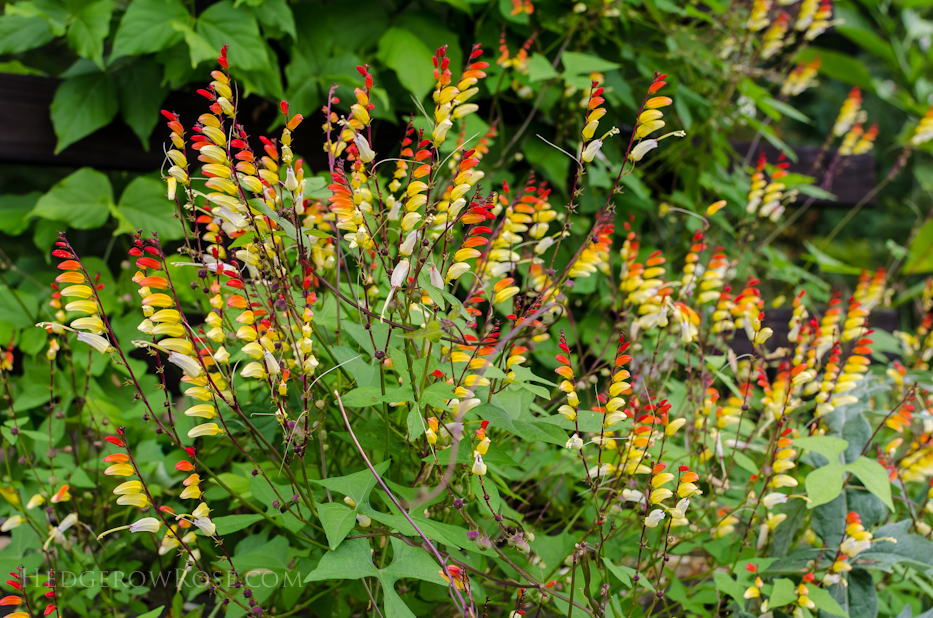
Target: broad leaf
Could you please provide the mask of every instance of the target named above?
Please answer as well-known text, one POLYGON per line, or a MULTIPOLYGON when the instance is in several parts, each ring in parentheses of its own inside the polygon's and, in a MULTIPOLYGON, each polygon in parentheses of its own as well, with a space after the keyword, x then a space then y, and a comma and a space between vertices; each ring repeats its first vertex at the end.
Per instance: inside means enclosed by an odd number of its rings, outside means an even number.
POLYGON ((427 552, 419 547, 412 547, 395 538, 391 538, 394 557, 393 562, 383 569, 377 569, 373 562, 369 542, 365 539, 354 539, 325 554, 314 571, 305 578, 305 582, 339 579, 358 579, 366 577, 376 577, 382 584, 386 618, 414 618, 415 614, 409 609, 395 589, 395 582, 402 578, 418 579, 447 587, 447 582, 437 573, 442 568, 427 552))
POLYGON ((168 90, 160 85, 162 77, 162 67, 150 58, 136 58, 138 59, 113 75, 119 90, 120 114, 125 123, 131 128, 140 140, 145 150, 149 150, 149 138, 156 125, 162 117, 159 113, 163 102, 168 94, 168 90))
POLYGON ((778 608, 796 601, 796 587, 790 579, 781 578, 775 580, 771 594, 770 594, 768 603, 770 608, 778 608))
POLYGON ((925 273, 933 271, 933 221, 928 221, 919 231, 913 240, 909 249, 909 258, 905 266, 905 272, 910 274, 925 273))
POLYGON ((331 503, 322 503, 318 505, 318 516, 324 529, 329 545, 331 549, 336 549, 353 528, 355 527, 357 511, 342 503, 333 502, 331 503))
POLYGON ((113 5, 112 0, 101 0, 86 5, 76 14, 68 28, 66 37, 70 47, 81 57, 93 60, 99 67, 103 68, 103 58, 104 40, 109 32, 113 5))
POLYGON ((23 195, 6 194, 0 195, 0 231, 10 236, 19 235, 29 227, 30 219, 29 215, 41 194, 37 191, 23 195))
POLYGON ((843 468, 839 463, 831 462, 829 464, 813 471, 808 474, 805 481, 808 496, 811 501, 807 507, 811 509, 830 502, 841 495, 843 484, 843 468))
POLYGON ((844 617, 848 615, 838 603, 827 590, 818 587, 814 585, 808 585, 808 596, 816 605, 816 607, 822 611, 832 615, 844 617))
POLYGON ((248 527, 253 524, 264 519, 263 515, 253 514, 245 514, 243 515, 232 515, 213 518, 212 520, 216 527, 217 534, 221 536, 233 533, 248 527))
POLYGON ((104 174, 90 168, 81 168, 53 186, 51 190, 40 198, 32 211, 31 215, 64 223, 68 227, 78 229, 93 229, 103 226, 109 217, 110 207, 113 202, 112 188, 108 179, 104 174))
POLYGON ((177 210, 175 204, 166 198, 164 182, 150 177, 138 177, 127 186, 120 198, 118 206, 113 211, 120 224, 113 234, 134 233, 138 228, 147 233, 157 233, 161 241, 177 240, 184 237, 183 223, 173 216, 177 210))
POLYGON ((741 605, 744 605, 744 596, 745 588, 735 580, 727 573, 716 571, 714 575, 715 588, 726 594, 741 605))
MULTIPOLYGON (((376 478, 368 468, 346 476, 315 480, 310 481, 318 485, 340 493, 351 498, 357 505, 368 504, 369 495, 376 484, 376 478)), ((374 466, 381 477, 388 469, 391 461, 386 461, 374 466)))
MULTIPOLYGON (((290 35, 293 40, 297 38, 296 27, 294 17, 291 9, 286 0, 265 0, 261 5, 253 10, 257 18, 264 28, 270 28, 281 32, 290 35)), ((266 29, 266 34, 269 34, 266 29)))
POLYGON ((63 82, 56 91, 51 107, 51 116, 58 141, 54 153, 59 154, 66 147, 110 123, 116 115, 118 108, 117 88, 111 76, 103 72, 95 72, 70 78, 63 82))
POLYGON ((856 475, 865 487, 869 491, 880 499, 893 513, 895 509, 892 498, 891 485, 888 472, 881 464, 874 460, 864 456, 845 466, 845 470, 856 475))
POLYGON ((187 10, 179 0, 133 0, 129 5, 121 21, 114 40, 112 59, 130 55, 139 55, 158 52, 169 48, 182 40, 183 36, 171 23, 188 24, 192 19, 187 10))
POLYGON ((432 52, 423 41, 410 31, 397 27, 393 27, 386 31, 379 40, 378 55, 379 60, 395 71, 400 83, 419 100, 423 99, 431 89, 435 82, 432 71, 432 52))
POLYGON ((200 15, 197 21, 196 32, 215 49, 215 53, 219 55, 221 48, 229 44, 228 56, 231 65, 243 70, 264 70, 269 68, 265 42, 261 36, 256 18, 248 8, 244 7, 235 8, 231 0, 225 0, 211 6, 200 15))
POLYGON ((550 79, 559 75, 557 71, 553 68, 552 63, 544 56, 538 53, 534 53, 531 57, 528 63, 528 75, 529 81, 533 83, 539 81, 550 79))
POLYGON ((54 38, 48 20, 41 16, 3 15, 0 19, 0 55, 20 53, 43 46, 54 38))
POLYGON ((849 445, 847 441, 840 438, 829 436, 815 436, 813 437, 802 437, 794 440, 794 446, 819 453, 831 462, 839 463, 839 455, 845 451, 849 445))
POLYGON ((619 64, 597 56, 568 51, 563 54, 561 58, 561 63, 564 68, 566 74, 573 75, 587 75, 594 72, 605 72, 619 68, 619 64))

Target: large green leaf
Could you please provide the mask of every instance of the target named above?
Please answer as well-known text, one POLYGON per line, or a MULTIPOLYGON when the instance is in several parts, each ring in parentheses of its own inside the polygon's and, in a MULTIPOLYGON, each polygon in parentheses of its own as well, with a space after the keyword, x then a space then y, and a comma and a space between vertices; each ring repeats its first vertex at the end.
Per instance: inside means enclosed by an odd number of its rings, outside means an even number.
POLYGON ((830 462, 829 464, 812 471, 807 476, 805 482, 807 494, 811 501, 807 508, 813 509, 819 506, 830 502, 841 495, 843 484, 843 467, 837 462, 830 462))
POLYGON ((68 28, 66 37, 70 47, 81 57, 93 60, 99 67, 103 68, 103 58, 104 40, 109 32, 113 5, 112 0, 101 0, 84 5, 74 16, 68 28))
POLYGON ((723 572, 714 572, 714 582, 717 590, 725 593, 738 603, 744 606, 744 594, 745 588, 728 574, 723 572))
POLYGON ((533 53, 528 63, 528 78, 533 83, 539 81, 550 79, 559 75, 557 71, 553 68, 552 63, 544 56, 538 53, 533 53))
POLYGON ((229 0, 225 0, 211 6, 198 17, 196 29, 197 33, 215 49, 218 56, 223 45, 229 45, 228 56, 231 66, 242 70, 263 70, 269 68, 269 61, 265 43, 260 33, 257 21, 252 12, 246 7, 237 7, 229 0))
MULTIPOLYGON (((313 480, 315 484, 343 494, 351 498, 357 505, 368 504, 369 495, 376 484, 376 478, 368 468, 345 476, 325 479, 313 480)), ((386 461, 374 466, 381 477, 388 469, 390 462, 386 461)))
POLYGON ((171 24, 175 22, 187 25, 192 19, 187 10, 179 0, 132 0, 122 18, 114 40, 112 59, 130 55, 138 55, 158 52, 169 48, 182 40, 182 34, 171 24))
POLYGON ((23 195, 5 194, 0 195, 0 231, 11 236, 19 235, 29 227, 29 215, 41 194, 38 191, 23 195))
POLYGON ((213 518, 212 520, 216 527, 217 534, 221 536, 233 533, 243 529, 255 523, 264 519, 262 515, 254 514, 245 514, 243 515, 232 515, 213 518))
POLYGON ((39 302, 35 296, 23 290, 10 288, 6 286, 0 286, 0 321, 6 322, 18 328, 33 328, 39 313, 39 302))
POLYGON ((587 75, 594 72, 605 72, 619 68, 619 64, 597 56, 567 51, 561 57, 561 61, 565 74, 572 75, 587 75))
POLYGON ((828 436, 806 436, 794 440, 794 446, 818 453, 822 455, 831 462, 838 462, 840 454, 844 452, 849 446, 847 441, 838 437, 828 436))
POLYGON ((78 229, 93 229, 103 226, 109 217, 110 207, 113 202, 112 188, 108 179, 104 174, 90 168, 81 168, 53 186, 51 190, 40 198, 32 211, 31 215, 64 223, 68 227, 78 229))
POLYGON ((0 18, 0 54, 12 54, 19 53, 40 47, 53 39, 54 35, 50 27, 48 20, 41 16, 5 15, 0 18))
POLYGON ((260 7, 253 8, 259 22, 263 25, 266 35, 270 34, 267 28, 287 34, 291 36, 293 40, 297 38, 295 19, 289 6, 286 0, 264 0, 260 7))
POLYGON ((910 256, 904 268, 906 273, 912 274, 925 273, 933 271, 933 220, 926 223, 920 230, 912 242, 908 252, 910 256))
POLYGON ((118 110, 117 88, 111 76, 104 72, 96 72, 81 75, 67 79, 57 88, 51 107, 51 116, 58 141, 55 150, 56 154, 73 143, 107 125, 114 119, 118 110))
POLYGON ((318 516, 324 529, 330 549, 336 549, 355 526, 357 511, 342 503, 333 502, 318 504, 318 516))
POLYGON ((864 569, 856 568, 849 572, 847 577, 848 586, 835 585, 830 591, 836 600, 840 602, 843 609, 847 611, 849 618, 876 618, 878 614, 878 598, 875 584, 872 575, 864 569))
POLYGON ((392 563, 383 569, 378 569, 373 563, 369 542, 365 539, 354 539, 325 554, 314 571, 305 578, 305 582, 322 581, 340 579, 358 579, 366 577, 376 577, 382 584, 385 607, 384 618, 415 618, 415 614, 409 609, 395 589, 395 582, 402 578, 417 579, 445 586, 447 582, 439 575, 440 566, 422 547, 412 547, 395 538, 390 538, 394 557, 392 563))
POLYGON ((845 470, 856 475, 865 487, 885 504, 893 513, 895 509, 892 499, 891 484, 887 470, 875 460, 863 456, 845 466, 845 470))
POLYGON ((125 123, 130 127, 139 138, 145 150, 149 150, 149 137, 161 117, 159 111, 163 102, 168 94, 168 90, 160 85, 162 74, 162 67, 150 58, 142 56, 113 75, 119 88, 120 114, 125 123))
POLYGON ((832 596, 828 591, 811 584, 807 586, 809 592, 807 596, 816 604, 816 607, 822 611, 835 616, 848 616, 845 611, 832 596))
POLYGON ((881 570, 889 573, 893 571, 893 566, 899 563, 905 563, 915 567, 922 571, 928 571, 933 564, 933 542, 921 536, 909 533, 913 523, 909 518, 901 521, 883 526, 873 532, 874 540, 870 549, 858 555, 859 560, 873 569, 881 570))
POLYGON ((782 578, 774 580, 773 588, 769 598, 769 608, 778 608, 793 602, 796 600, 796 587, 790 579, 782 578))
POLYGON ((431 89, 435 82, 432 71, 432 51, 416 35, 409 31, 398 27, 393 27, 386 31, 379 40, 378 57, 385 65, 394 70, 401 84, 419 100, 423 99, 431 89))
POLYGON ((148 234, 157 233, 161 242, 184 238, 184 223, 173 216, 177 211, 176 205, 167 199, 165 185, 161 180, 148 177, 138 177, 127 186, 120 198, 119 203, 113 212, 120 223, 114 234, 133 233, 139 229, 148 234))

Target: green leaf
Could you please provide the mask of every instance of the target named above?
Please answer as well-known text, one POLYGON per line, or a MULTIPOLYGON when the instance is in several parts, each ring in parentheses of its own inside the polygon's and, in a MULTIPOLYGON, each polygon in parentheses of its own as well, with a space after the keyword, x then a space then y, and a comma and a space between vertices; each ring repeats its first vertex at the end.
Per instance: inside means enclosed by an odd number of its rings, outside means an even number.
POLYGON ((822 200, 833 201, 837 201, 837 196, 832 193, 814 185, 808 184, 803 184, 797 187, 797 188, 802 194, 822 200))
POLYGON ((322 503, 318 505, 318 516, 324 529, 329 545, 331 549, 336 549, 349 533, 356 526, 356 519, 357 511, 344 504, 334 502, 332 503, 322 503))
POLYGON ((29 227, 30 219, 29 215, 41 194, 38 191, 22 195, 4 194, 0 195, 0 232, 12 236, 16 236, 22 233, 29 227))
POLYGON ((822 271, 832 273, 853 274, 857 275, 861 273, 861 269, 845 264, 838 260, 824 253, 811 243, 804 240, 804 245, 810 253, 811 257, 816 261, 822 271))
POLYGON ((856 568, 849 572, 847 578, 848 586, 844 587, 837 585, 833 587, 834 591, 838 590, 844 596, 849 618, 876 618, 878 614, 878 597, 875 584, 872 575, 864 569, 856 568))
POLYGON ((559 74, 553 67, 551 62, 544 56, 539 53, 533 53, 528 64, 528 75, 529 81, 533 83, 539 81, 550 79, 559 75, 559 74))
POLYGON ((835 547, 841 543, 846 524, 845 517, 849 511, 845 495, 839 495, 828 503, 819 506, 812 510, 810 524, 814 531, 823 541, 826 547, 835 547))
POLYGON ((759 471, 757 466, 752 459, 740 451, 735 451, 735 462, 743 469, 753 474, 758 474, 759 471))
POLYGON ((446 586, 447 582, 437 573, 440 567, 421 547, 412 547, 398 539, 391 538, 393 553, 393 562, 383 569, 377 569, 373 562, 369 542, 365 539, 354 539, 343 544, 335 550, 327 552, 319 562, 317 568, 305 578, 304 583, 337 579, 358 579, 366 577, 377 577, 382 584, 386 618, 414 618, 414 615, 395 590, 395 582, 402 578, 418 579, 440 585, 446 586))
POLYGON ((261 6, 254 8, 254 12, 257 18, 262 25, 282 32, 290 35, 293 40, 297 38, 296 27, 294 17, 290 8, 286 0, 264 0, 261 6))
POLYGON ((422 391, 420 401, 430 406, 438 408, 443 408, 446 406, 445 401, 454 398, 453 387, 445 382, 437 382, 428 386, 422 391))
POLYGON ((796 601, 797 596, 794 583, 789 579, 785 578, 781 578, 774 581, 773 590, 768 598, 769 608, 778 608, 796 601))
POLYGON ((346 408, 356 408, 372 406, 382 403, 382 391, 380 387, 368 386, 354 389, 341 396, 341 401, 346 408))
POLYGON ((807 596, 815 603, 817 608, 832 615, 844 617, 848 615, 830 594, 827 590, 811 585, 807 587, 809 591, 807 596))
MULTIPOLYGON (((629 567, 615 565, 609 558, 603 556, 602 561, 608 571, 617 578, 621 584, 630 589, 632 588, 632 575, 635 574, 635 570, 629 567)), ((639 578, 643 580, 647 578, 639 578)))
POLYGON ((338 549, 327 552, 320 561, 316 569, 305 578, 304 583, 334 579, 355 579, 374 576, 378 574, 378 570, 373 563, 368 541, 364 539, 354 539, 341 545, 338 549))
POLYGON ((213 518, 212 520, 216 527, 218 535, 222 536, 236 532, 264 519, 263 515, 255 514, 245 514, 243 515, 232 515, 213 518))
POLYGON ((214 50, 214 54, 219 55, 222 47, 229 44, 228 56, 231 66, 248 71, 269 69, 269 57, 255 17, 246 7, 235 8, 231 0, 225 0, 211 6, 200 15, 197 21, 196 31, 214 50))
POLYGON ((885 504, 890 511, 894 512, 895 508, 893 504, 890 479, 887 470, 875 460, 863 456, 845 466, 845 470, 856 475, 865 487, 885 504))
POLYGON ((180 24, 190 24, 192 18, 182 3, 177 0, 132 0, 121 20, 114 39, 112 59, 130 55, 139 55, 163 51, 180 42, 184 36, 172 25, 174 21, 180 24))
POLYGON ((136 618, 158 618, 160 617, 165 606, 164 605, 140 615, 136 618))
POLYGON ((120 198, 119 203, 113 211, 119 222, 118 228, 114 231, 114 235, 128 233, 132 234, 139 228, 145 233, 157 233, 161 242, 184 238, 183 222, 173 216, 177 211, 175 204, 167 199, 163 181, 154 178, 142 176, 135 179, 127 186, 120 198))
POLYGON ((384 33, 379 40, 377 56, 380 61, 395 71, 400 83, 419 100, 423 100, 435 83, 433 76, 432 52, 423 41, 410 31, 397 27, 392 27, 384 33))
POLYGON ((744 596, 745 588, 727 573, 717 571, 714 574, 714 582, 717 590, 721 591, 733 598, 740 606, 744 606, 744 596))
POLYGON ((305 56, 296 45, 289 64, 285 68, 286 79, 288 86, 286 93, 287 100, 298 109, 302 110, 316 108, 321 104, 323 97, 319 83, 320 74, 316 59, 305 56))
POLYGON ((564 68, 565 74, 572 75, 587 75, 594 72, 605 72, 619 68, 620 64, 609 61, 597 56, 567 51, 561 57, 561 63, 564 68))
MULTIPOLYGON (((310 481, 315 484, 343 494, 351 498, 357 505, 368 504, 368 498, 377 481, 369 468, 346 476, 315 480, 310 481)), ((374 466, 381 477, 388 469, 391 461, 386 461, 374 466)))
POLYGON ((85 5, 74 17, 68 28, 66 37, 69 45, 79 56, 93 60, 103 70, 103 56, 104 40, 109 32, 113 5, 112 0, 98 0, 100 1, 85 5))
POLYGON ((163 102, 168 94, 168 89, 160 85, 163 71, 162 67, 150 58, 142 56, 113 75, 118 87, 121 117, 137 136, 145 150, 149 150, 149 137, 161 117, 159 113, 163 102))
POLYGON ((192 70, 196 68, 200 63, 214 59, 219 54, 212 44, 199 34, 195 30, 189 23, 173 22, 171 24, 175 30, 183 35, 184 41, 188 48, 188 54, 192 70))
POLYGON ((48 20, 41 16, 5 15, 0 18, 0 55, 16 54, 40 47, 51 41, 54 37, 48 20))
POLYGON ((806 436, 794 440, 794 446, 818 453, 822 455, 831 462, 838 462, 840 455, 848 448, 849 444, 846 440, 837 437, 827 436, 816 436, 812 437, 806 436))
POLYGON ((843 486, 843 467, 837 462, 832 462, 809 473, 806 478, 805 483, 807 494, 811 501, 808 505, 809 510, 819 506, 830 502, 840 496, 843 486))
POLYGON ((40 197, 30 215, 64 223, 69 227, 77 229, 93 229, 103 226, 109 217, 110 207, 113 202, 112 188, 108 179, 104 174, 90 168, 82 168, 55 184, 49 192, 40 197))
POLYGON ((116 115, 118 110, 117 88, 111 76, 103 72, 96 72, 81 75, 67 79, 57 89, 50 109, 55 132, 58 139, 55 154, 59 153, 68 146, 110 123, 116 115))
POLYGON ((926 223, 919 231, 911 243, 909 250, 910 257, 905 266, 905 273, 912 274, 926 273, 933 271, 933 220, 926 223))
POLYGON ((763 101, 786 116, 807 124, 813 124, 813 121, 808 117, 790 105, 786 103, 770 97, 764 97, 763 101))

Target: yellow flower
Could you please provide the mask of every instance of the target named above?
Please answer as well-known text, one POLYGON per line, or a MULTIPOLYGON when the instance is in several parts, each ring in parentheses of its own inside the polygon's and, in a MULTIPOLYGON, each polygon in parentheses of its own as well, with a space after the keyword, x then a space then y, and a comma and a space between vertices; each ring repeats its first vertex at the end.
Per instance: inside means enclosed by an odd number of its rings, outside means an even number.
POLYGON ((204 423, 193 428, 186 434, 190 438, 195 438, 205 436, 214 436, 223 434, 224 430, 214 423, 204 423))

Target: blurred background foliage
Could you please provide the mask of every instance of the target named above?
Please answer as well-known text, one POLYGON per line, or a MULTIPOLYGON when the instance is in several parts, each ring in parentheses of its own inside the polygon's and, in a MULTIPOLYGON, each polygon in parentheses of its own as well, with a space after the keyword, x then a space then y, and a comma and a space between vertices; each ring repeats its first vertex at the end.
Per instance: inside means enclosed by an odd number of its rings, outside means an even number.
MULTIPOLYGON (((726 228, 744 212, 750 169, 760 144, 782 151, 795 162, 798 150, 822 145, 851 86, 861 87, 869 122, 880 126, 873 162, 879 182, 888 174, 933 97, 933 0, 842 0, 833 5, 833 25, 812 43, 791 30, 780 53, 766 61, 729 50, 748 43, 728 40, 738 20, 746 20, 751 2, 644 0, 567 2, 492 0, 309 2, 278 0, 225 0, 221 2, 184 2, 180 0, 6 0, 0 23, 0 72, 60 80, 48 112, 57 140, 55 152, 80 152, 82 140, 95 133, 136 142, 131 147, 159 151, 162 136, 154 135, 162 106, 185 105, 205 80, 221 45, 229 44, 233 74, 243 86, 253 134, 273 129, 275 102, 284 99, 311 120, 296 136, 310 175, 326 168, 316 132, 323 118, 320 110, 332 82, 348 89, 360 83, 357 64, 371 64, 378 123, 373 142, 381 153, 396 150, 409 116, 416 116, 432 85, 431 58, 436 48, 447 44, 455 75, 470 44, 481 43, 491 64, 464 138, 470 142, 495 129, 487 162, 487 182, 520 184, 530 172, 544 177, 566 202, 572 161, 551 144, 574 150, 578 141, 581 104, 593 78, 605 85, 610 122, 628 134, 643 92, 656 71, 666 73, 675 104, 667 128, 685 130, 688 138, 668 141, 629 177, 616 201, 619 222, 632 218, 647 250, 663 249, 673 256, 684 256, 706 206, 723 198, 729 205, 710 223, 726 228), (820 83, 789 102, 778 92, 791 68, 820 57, 820 83)), ((81 254, 99 256, 101 277, 119 279, 128 273, 119 262, 136 228, 158 232, 164 241, 177 240, 182 234, 156 169, 126 171, 117 158, 103 168, 57 166, 50 154, 46 166, 19 162, 13 152, 0 165, 0 344, 17 343, 29 355, 43 350, 44 333, 24 330, 43 317, 54 271, 48 253, 58 230, 66 230, 81 254)), ((834 204, 817 177, 792 173, 786 184, 821 201, 799 213, 800 199, 774 227, 773 242, 748 253, 747 267, 763 279, 770 296, 789 295, 802 285, 819 301, 827 300, 832 285, 850 289, 859 269, 905 265, 912 276, 933 270, 933 227, 929 222, 933 169, 929 143, 912 152, 903 170, 838 231, 852 204, 834 204)), ((625 140, 609 140, 591 171, 571 232, 579 239, 588 231, 620 165, 625 140)), ((917 276, 899 284, 894 304, 908 303, 920 290, 917 276)), ((775 3, 769 14, 800 11, 799 3, 775 3)), ((117 286, 110 301, 117 307, 124 301, 117 286)), ((581 282, 595 290, 596 277, 581 282)))
MULTIPOLYGON (((739 213, 747 188, 738 142, 769 143, 793 153, 794 148, 823 142, 851 85, 862 87, 870 121, 881 125, 875 160, 879 179, 894 165, 897 149, 933 96, 932 2, 921 0, 835 2, 834 17, 841 21, 814 42, 795 41, 761 67, 733 66, 733 56, 722 53, 731 21, 747 15, 724 1, 686 2, 651 0, 568 2, 549 0, 533 2, 533 13, 515 12, 511 0, 304 2, 280 0, 226 0, 214 3, 173 0, 21 0, 5 3, 0 23, 0 71, 61 79, 49 111, 60 152, 94 132, 125 122, 144 148, 149 148, 161 107, 173 91, 189 92, 204 79, 220 45, 231 44, 230 60, 249 99, 282 100, 316 121, 331 82, 350 87, 360 81, 355 65, 370 63, 377 82, 375 115, 386 120, 375 139, 387 149, 395 147, 407 118, 431 88, 430 60, 435 48, 447 44, 456 71, 469 44, 480 41, 489 55, 500 56, 503 42, 512 60, 525 48, 528 58, 516 66, 491 66, 474 132, 483 134, 494 121, 499 134, 492 144, 492 157, 502 171, 494 180, 513 180, 527 168, 547 177, 556 191, 566 193, 571 161, 538 137, 563 146, 573 142, 579 101, 594 72, 606 81, 611 120, 627 132, 638 98, 655 70, 669 74, 679 123, 690 137, 672 144, 630 180, 620 200, 620 212, 635 213, 638 224, 655 227, 659 246, 681 244, 696 222, 678 214, 661 216, 659 201, 697 213, 721 197, 739 213), (776 99, 779 83, 792 65, 818 56, 822 59, 820 84, 793 101, 793 108, 776 99)), ((106 259, 134 227, 178 234, 168 205, 159 202, 159 186, 118 168, 98 170, 26 165, 11 160, 0 165, 0 228, 6 260, 45 283, 43 260, 58 228, 85 230, 86 248, 106 259)), ((916 153, 905 170, 879 196, 877 204, 860 212, 824 251, 855 268, 883 265, 905 246, 914 225, 925 217, 933 182, 933 164, 926 153, 916 153)), ((774 249, 797 256, 805 239, 817 241, 840 222, 846 210, 823 205, 810 210, 776 239, 774 249)), ((589 181, 607 189, 625 143, 608 141, 604 161, 589 181)), ((323 169, 323 152, 303 152, 313 173, 323 169)), ((582 215, 595 211, 601 195, 583 195, 582 215)), ((24 289, 27 295, 44 295, 46 287, 24 289)), ((586 220, 573 231, 585 232, 586 220)))

